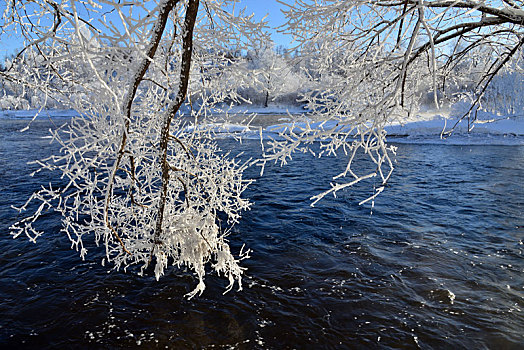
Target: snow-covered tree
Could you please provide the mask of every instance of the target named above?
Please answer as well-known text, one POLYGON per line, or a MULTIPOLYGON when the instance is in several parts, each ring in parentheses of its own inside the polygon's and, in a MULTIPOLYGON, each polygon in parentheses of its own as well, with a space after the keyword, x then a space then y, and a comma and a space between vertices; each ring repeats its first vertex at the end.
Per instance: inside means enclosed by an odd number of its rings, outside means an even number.
MULTIPOLYGON (((265 40, 259 33, 260 24, 253 24, 241 12, 223 11, 233 5, 228 1, 169 0, 129 3, 117 1, 42 1, 29 2, 9 1, 5 20, 12 30, 20 30, 26 39, 25 48, 3 75, 10 80, 40 91, 51 97, 63 96, 61 102, 82 114, 65 127, 53 132, 53 137, 62 147, 61 153, 37 162, 45 169, 60 172, 67 181, 60 188, 46 187, 35 193, 21 211, 39 200, 36 211, 11 227, 15 236, 25 234, 34 242, 40 235, 37 218, 47 209, 53 208, 62 214, 63 229, 83 258, 87 252, 83 240, 93 235, 95 241, 105 246, 107 260, 124 269, 136 264, 144 268, 153 263, 157 279, 163 274, 167 265, 186 266, 196 273, 199 283, 189 297, 204 290, 205 267, 209 262, 216 271, 229 279, 229 289, 236 281, 239 285, 242 269, 237 262, 247 254, 241 251, 235 258, 227 243, 227 224, 219 222, 219 214, 232 226, 250 205, 241 195, 250 182, 241 177, 246 165, 228 152, 222 152, 206 129, 198 126, 209 124, 209 109, 227 99, 236 99, 234 90, 214 89, 214 72, 234 64, 225 53, 231 45, 256 44, 256 40, 265 40), (200 97, 198 108, 193 108, 191 96, 200 97)), ((234 68, 231 73, 242 74, 234 68)))
POLYGON ((248 52, 247 57, 248 63, 247 67, 252 81, 251 86, 245 86, 256 92, 247 95, 257 97, 257 102, 268 108, 268 103, 273 101, 282 102, 286 102, 289 104, 294 104, 302 92, 305 91, 304 86, 307 86, 307 80, 302 72, 293 68, 293 62, 285 57, 284 52, 278 53, 273 46, 273 42, 265 43, 263 47, 252 50, 248 52))
POLYGON ((506 72, 515 72, 522 78, 523 65, 522 48, 524 44, 524 2, 520 0, 485 0, 481 1, 459 0, 352 0, 322 0, 316 1, 296 0, 285 12, 287 19, 287 32, 294 37, 296 48, 307 62, 315 85, 304 96, 314 124, 300 125, 284 140, 275 140, 266 150, 265 159, 285 162, 295 150, 307 151, 314 140, 323 140, 320 154, 341 152, 349 156, 345 171, 335 176, 331 188, 312 198, 316 201, 327 195, 367 179, 379 177, 381 185, 376 186, 374 195, 362 202, 372 199, 382 191, 393 170, 391 156, 396 149, 387 145, 384 128, 388 122, 407 119, 418 111, 420 102, 431 91, 436 108, 443 102, 469 98, 470 106, 458 121, 473 113, 481 105, 483 97, 495 77, 506 72), (470 67, 462 73, 472 78, 470 91, 456 94, 454 70, 458 64, 470 67), (352 171, 352 163, 358 151, 364 152, 376 166, 375 170, 358 174, 352 171), (489 54, 472 64, 468 52, 484 48, 489 54), (350 176, 351 181, 345 181, 346 176, 350 176))
MULTIPOLYGON (((347 168, 335 177, 331 188, 313 198, 314 203, 326 195, 368 179, 381 179, 372 196, 362 202, 371 200, 382 191, 393 170, 393 147, 387 145, 384 125, 394 119, 404 119, 416 111, 419 100, 430 91, 437 106, 448 96, 453 73, 472 51, 485 46, 493 53, 484 59, 471 91, 475 107, 497 75, 522 71, 524 13, 522 0, 484 1, 454 0, 353 0, 295 1, 286 11, 288 32, 294 35, 301 62, 312 84, 301 97, 310 112, 304 122, 285 129, 278 139, 268 141, 260 160, 243 164, 230 150, 220 150, 207 126, 213 123, 213 111, 224 103, 241 102, 240 88, 246 84, 246 62, 231 55, 231 46, 243 53, 268 43, 263 23, 255 23, 229 0, 155 0, 147 1, 87 0, 8 0, 1 33, 18 32, 25 38, 24 48, 0 75, 9 82, 38 92, 43 105, 51 98, 79 112, 80 116, 53 133, 53 139, 62 146, 61 153, 39 161, 42 170, 58 171, 66 181, 59 187, 47 186, 36 192, 20 210, 33 208, 33 212, 11 227, 15 236, 26 235, 33 241, 43 234, 38 228, 38 218, 50 207, 61 213, 63 230, 83 258, 87 252, 83 240, 91 236, 105 247, 107 260, 122 268, 153 265, 158 279, 169 264, 188 267, 196 273, 199 283, 190 296, 203 292, 206 264, 229 279, 229 289, 241 280, 242 270, 238 262, 248 253, 233 255, 226 240, 227 230, 251 204, 241 195, 249 184, 242 173, 249 164, 262 165, 272 161, 287 162, 295 151, 311 151, 311 143, 321 140, 320 154, 347 154, 347 168), (373 170, 358 174, 351 166, 358 152, 366 154, 374 165, 373 170), (227 225, 220 225, 219 216, 227 219, 227 225)), ((275 69, 278 58, 273 60, 264 69, 275 69)), ((280 92, 267 84, 266 91, 280 92)))

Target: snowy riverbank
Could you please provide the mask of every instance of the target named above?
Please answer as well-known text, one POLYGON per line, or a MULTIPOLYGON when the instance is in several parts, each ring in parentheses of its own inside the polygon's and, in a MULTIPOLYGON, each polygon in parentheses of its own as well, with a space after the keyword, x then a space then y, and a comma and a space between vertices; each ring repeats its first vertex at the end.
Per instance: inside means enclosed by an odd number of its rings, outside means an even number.
MULTIPOLYGON (((455 126, 454 132, 448 138, 441 138, 441 134, 444 129, 448 130, 456 124, 456 118, 450 117, 449 112, 445 111, 425 111, 408 121, 390 123, 386 128, 389 141, 401 143, 470 144, 495 144, 524 145, 524 115, 516 116, 501 116, 485 113, 481 114, 479 119, 468 132, 468 121, 465 119, 455 126)), ((267 107, 256 106, 235 106, 226 110, 230 116, 236 116, 226 123, 218 123, 211 126, 216 133, 225 133, 232 132, 237 134, 243 134, 247 137, 260 136, 260 127, 264 135, 273 136, 284 128, 289 127, 290 115, 301 114, 305 112, 302 108, 294 106, 271 105, 267 107), (250 126, 242 125, 246 122, 243 116, 252 115, 257 114, 250 126)), ((0 119, 32 119, 38 110, 5 110, 0 112, 0 119)), ((78 115, 74 110, 44 110, 39 113, 38 118, 68 118, 78 115)), ((330 127, 331 123, 324 124, 324 128, 330 127)), ((216 110, 221 115, 225 110, 216 110)))
POLYGON ((390 141, 405 143, 464 144, 481 144, 524 145, 524 114, 517 116, 505 116, 484 112, 479 112, 477 121, 468 125, 468 120, 465 118, 457 124, 458 119, 452 115, 450 111, 445 110, 435 111, 430 110, 419 113, 416 117, 403 123, 398 122, 389 124, 386 129, 390 141), (450 136, 442 138, 443 131, 449 131, 454 129, 450 136))

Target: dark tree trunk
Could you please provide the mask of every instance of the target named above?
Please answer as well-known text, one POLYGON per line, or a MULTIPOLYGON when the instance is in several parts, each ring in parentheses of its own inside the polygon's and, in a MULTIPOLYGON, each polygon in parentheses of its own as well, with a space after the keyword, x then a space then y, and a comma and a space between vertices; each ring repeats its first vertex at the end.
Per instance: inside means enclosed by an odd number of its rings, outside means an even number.
POLYGON ((186 97, 189 80, 193 45, 193 31, 197 16, 199 4, 199 0, 189 0, 184 23, 184 30, 182 50, 182 55, 179 86, 177 95, 175 99, 168 107, 161 132, 160 147, 160 163, 162 170, 162 184, 155 231, 155 244, 160 244, 164 214, 166 204, 169 181, 169 174, 171 169, 168 163, 167 158, 170 128, 170 124, 186 97))

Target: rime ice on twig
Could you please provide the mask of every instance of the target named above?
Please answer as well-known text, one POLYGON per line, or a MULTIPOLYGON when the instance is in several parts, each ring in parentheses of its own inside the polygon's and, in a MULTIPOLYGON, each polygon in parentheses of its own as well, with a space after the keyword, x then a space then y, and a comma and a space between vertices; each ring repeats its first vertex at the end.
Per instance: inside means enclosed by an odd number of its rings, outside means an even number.
POLYGON ((169 265, 189 267, 198 277, 197 288, 186 296, 191 297, 204 291, 205 266, 209 264, 219 274, 227 278, 229 291, 237 282, 240 289, 243 269, 238 262, 249 254, 232 255, 226 235, 250 204, 242 195, 250 182, 242 178, 246 164, 218 147, 211 133, 197 124, 210 122, 210 110, 225 101, 239 100, 235 90, 226 91, 216 87, 222 80, 214 78, 219 74, 242 75, 244 71, 226 54, 233 42, 243 49, 236 40, 240 35, 258 41, 266 37, 259 29, 261 25, 253 23, 240 13, 234 14, 222 10, 230 1, 213 1, 206 4, 207 12, 198 14, 199 1, 168 0, 123 5, 118 1, 65 3, 41 0, 26 8, 24 2, 10 2, 6 13, 11 29, 20 29, 27 39, 27 46, 4 74, 21 84, 33 88, 79 112, 80 116, 62 128, 52 131, 53 140, 61 145, 60 153, 37 162, 42 168, 60 173, 65 182, 61 188, 46 187, 35 193, 20 211, 32 210, 33 203, 40 202, 35 211, 11 227, 14 237, 24 234, 33 242, 44 233, 38 231, 38 217, 51 208, 62 215, 62 229, 83 258, 87 252, 83 241, 91 237, 106 248, 106 261, 114 262, 115 267, 125 269, 137 264, 143 269, 152 264, 157 280, 169 265), (56 25, 50 31, 42 26, 35 26, 28 32, 28 14, 36 24, 52 19, 56 25), (95 21, 81 17, 86 9, 95 21), (191 99, 200 101, 198 106, 193 106, 191 99))

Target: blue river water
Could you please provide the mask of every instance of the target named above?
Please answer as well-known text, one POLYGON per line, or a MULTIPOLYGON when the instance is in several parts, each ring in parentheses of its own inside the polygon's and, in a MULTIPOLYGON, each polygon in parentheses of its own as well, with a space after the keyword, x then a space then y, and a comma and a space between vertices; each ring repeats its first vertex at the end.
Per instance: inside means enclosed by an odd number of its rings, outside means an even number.
MULTIPOLYGON (((243 243, 253 250, 250 259, 242 261, 247 268, 243 291, 222 294, 227 281, 212 274, 206 277, 207 288, 202 296, 187 301, 182 296, 194 287, 195 280, 188 272, 172 269, 157 283, 151 270, 142 277, 133 272, 111 271, 100 265, 104 249, 91 246, 85 262, 81 260, 64 235, 60 234, 60 217, 50 211, 42 220, 47 232, 35 245, 24 238, 12 239, 8 230, 19 214, 10 205, 21 205, 33 191, 55 179, 56 174, 44 173, 33 178, 28 175, 36 167, 26 162, 49 155, 56 147, 43 137, 53 125, 49 120, 36 120, 28 131, 19 133, 28 120, 0 119, 0 349, 85 348, 135 348, 344 349, 348 348, 377 349, 410 348, 523 349, 524 342, 524 146, 417 144, 399 144, 395 173, 388 187, 376 200, 372 213, 369 205, 358 206, 358 202, 372 193, 372 185, 368 184, 327 197, 312 209, 309 198, 329 186, 329 179, 345 166, 344 159, 323 158, 319 161, 308 155, 299 154, 285 167, 269 166, 263 177, 258 177, 258 169, 252 169, 248 175, 256 179, 246 194, 255 204, 229 236, 233 250, 238 252, 243 243)), ((237 147, 249 153, 257 151, 258 142, 246 141, 237 147)), ((223 140, 225 148, 233 141, 223 140)))

